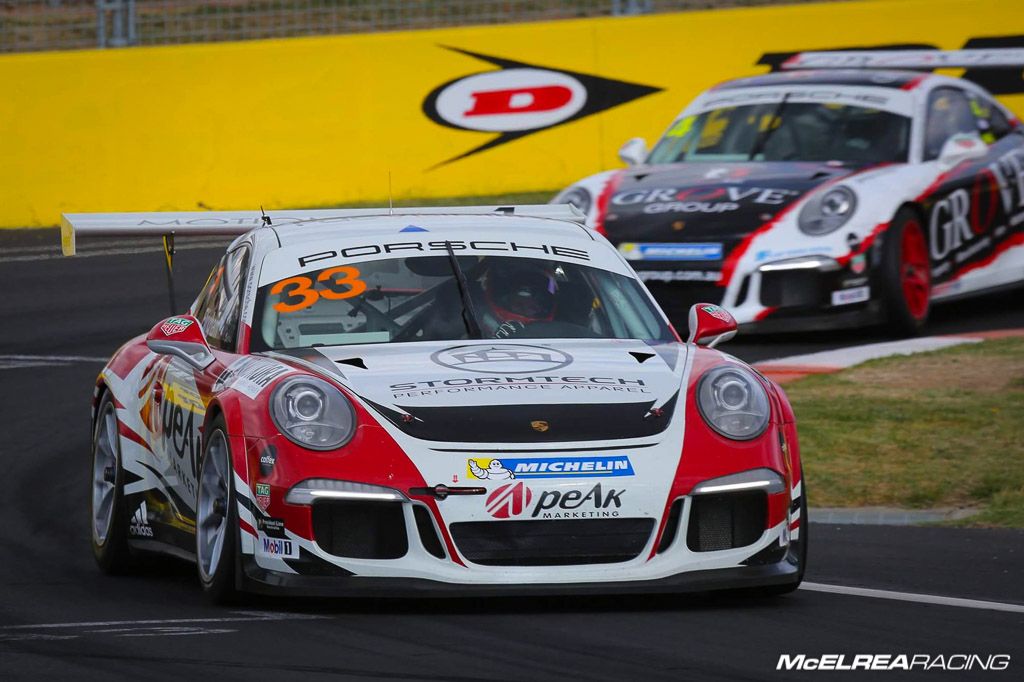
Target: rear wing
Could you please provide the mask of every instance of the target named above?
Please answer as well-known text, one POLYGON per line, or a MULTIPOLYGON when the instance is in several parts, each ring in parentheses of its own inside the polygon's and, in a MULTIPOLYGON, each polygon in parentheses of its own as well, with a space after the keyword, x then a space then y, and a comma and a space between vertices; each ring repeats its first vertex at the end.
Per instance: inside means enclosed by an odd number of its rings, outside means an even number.
POLYGON ((786 70, 807 69, 926 69, 949 68, 1024 68, 1024 48, 992 48, 987 49, 937 50, 866 50, 805 52, 797 54, 783 62, 781 68, 786 70))
POLYGON ((310 221, 373 216, 404 215, 478 215, 499 214, 564 220, 583 224, 586 216, 571 204, 542 205, 476 206, 400 208, 319 209, 313 210, 275 211, 265 215, 262 211, 213 211, 191 212, 117 213, 86 213, 62 214, 61 239, 62 251, 65 256, 75 256, 78 237, 104 237, 108 238, 145 237, 163 238, 167 249, 167 238, 178 236, 236 236, 244 234, 262 225, 282 225, 310 221))

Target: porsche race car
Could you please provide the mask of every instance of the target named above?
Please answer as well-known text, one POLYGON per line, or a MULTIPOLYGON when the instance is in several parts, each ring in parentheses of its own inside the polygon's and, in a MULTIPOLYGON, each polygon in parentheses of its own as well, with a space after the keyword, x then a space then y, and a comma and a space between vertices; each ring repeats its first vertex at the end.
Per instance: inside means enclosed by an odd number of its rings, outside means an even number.
POLYGON ((582 223, 583 214, 568 206, 331 211, 263 219, 258 213, 65 215, 64 250, 73 254, 77 239, 96 236, 238 234, 188 311, 165 319, 118 350, 95 380, 90 518, 94 558, 106 572, 128 571, 137 552, 163 553, 195 561, 201 586, 216 601, 230 600, 238 591, 300 595, 444 595, 648 592, 757 588, 776 594, 797 588, 807 562, 806 506, 794 414, 780 388, 740 361, 712 348, 737 332, 733 316, 714 304, 694 306, 684 343, 619 252, 582 223))
POLYGON ((673 319, 698 300, 727 306, 743 327, 765 332, 886 324, 899 335, 914 334, 927 321, 931 303, 1018 285, 1024 278, 1024 128, 1014 115, 974 82, 905 68, 1024 66, 1024 50, 990 50, 803 53, 782 65, 787 71, 729 81, 704 92, 682 111, 649 153, 639 137, 628 142, 619 153, 629 168, 592 175, 564 190, 551 201, 575 205, 588 214, 587 223, 616 244, 673 319))

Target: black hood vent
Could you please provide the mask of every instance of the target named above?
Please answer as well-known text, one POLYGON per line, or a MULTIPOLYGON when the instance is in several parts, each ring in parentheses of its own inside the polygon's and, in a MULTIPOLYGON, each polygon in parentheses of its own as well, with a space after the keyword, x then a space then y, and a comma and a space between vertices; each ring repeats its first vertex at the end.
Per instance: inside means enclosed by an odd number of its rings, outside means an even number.
POLYGON ((664 431, 671 420, 678 397, 678 392, 660 409, 663 416, 652 416, 653 401, 640 403, 550 404, 437 407, 414 407, 398 406, 404 413, 370 402, 375 410, 408 435, 422 440, 456 442, 542 443, 599 440, 616 440, 649 437, 664 431))

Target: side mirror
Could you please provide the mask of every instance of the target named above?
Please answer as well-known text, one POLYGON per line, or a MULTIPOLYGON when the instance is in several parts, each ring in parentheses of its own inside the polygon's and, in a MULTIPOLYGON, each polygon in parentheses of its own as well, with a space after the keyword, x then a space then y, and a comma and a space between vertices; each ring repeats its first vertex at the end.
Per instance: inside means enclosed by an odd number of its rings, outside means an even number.
POLYGON ((688 342, 713 348, 718 344, 734 337, 737 333, 738 325, 734 317, 725 309, 713 304, 703 303, 697 303, 690 308, 688 320, 689 328, 689 335, 688 342))
POLYGON ((146 339, 147 347, 154 353, 178 357, 197 370, 202 370, 212 364, 215 358, 207 342, 198 320, 190 314, 165 319, 152 328, 146 339))
POLYGON ((988 151, 988 147, 977 134, 971 133, 954 135, 945 142, 941 150, 938 160, 940 165, 944 168, 951 168, 964 161, 983 157, 988 151))
POLYGON ((629 166, 633 166, 638 165, 644 162, 648 154, 646 142, 643 138, 637 137, 629 140, 623 144, 618 153, 620 159, 629 166))

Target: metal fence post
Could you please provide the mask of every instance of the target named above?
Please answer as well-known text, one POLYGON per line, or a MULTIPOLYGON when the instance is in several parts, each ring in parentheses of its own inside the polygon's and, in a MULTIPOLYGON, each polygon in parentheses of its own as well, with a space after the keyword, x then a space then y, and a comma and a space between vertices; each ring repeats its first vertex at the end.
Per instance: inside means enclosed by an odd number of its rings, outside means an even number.
POLYGON ((97 14, 97 44, 99 48, 129 46, 137 43, 137 33, 135 5, 135 0, 96 0, 97 14), (108 22, 108 12, 111 20, 108 22), (110 28, 108 37, 108 23, 110 28))

